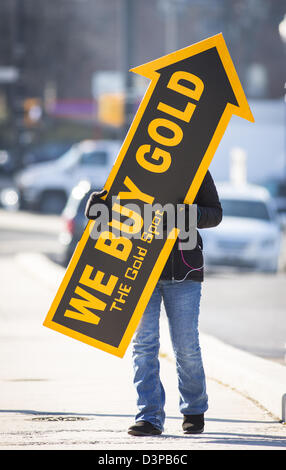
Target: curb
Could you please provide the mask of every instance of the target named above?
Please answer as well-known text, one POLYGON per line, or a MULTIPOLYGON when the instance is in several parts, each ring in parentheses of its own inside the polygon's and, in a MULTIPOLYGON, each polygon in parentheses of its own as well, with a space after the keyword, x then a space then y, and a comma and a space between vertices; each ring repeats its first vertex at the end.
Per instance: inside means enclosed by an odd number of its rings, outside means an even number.
POLYGON ((204 357, 207 375, 216 379, 232 387, 249 398, 257 402, 277 419, 282 421, 285 416, 283 397, 286 391, 286 367, 282 365, 238 349, 226 344, 215 338, 208 335, 204 335, 201 342, 205 351, 204 357))
POLYGON ((1 228, 12 231, 18 231, 32 233, 30 232, 40 233, 58 236, 59 231, 63 225, 63 221, 61 217, 56 215, 43 215, 35 213, 20 211, 16 213, 7 211, 0 209, 0 216, 1 228))
MULTIPOLYGON (((234 389, 238 392, 251 399, 267 410, 277 419, 285 423, 286 411, 286 367, 238 349, 221 341, 216 338, 201 332, 200 339, 206 376, 234 389)), ((64 268, 55 264, 44 255, 39 253, 23 253, 15 256, 16 263, 18 263, 31 274, 42 280, 48 287, 56 292, 60 284, 65 272, 64 268)), ((161 327, 165 333, 161 337, 161 354, 169 359, 173 360, 172 348, 168 330, 168 326, 166 321, 161 321, 161 327)))

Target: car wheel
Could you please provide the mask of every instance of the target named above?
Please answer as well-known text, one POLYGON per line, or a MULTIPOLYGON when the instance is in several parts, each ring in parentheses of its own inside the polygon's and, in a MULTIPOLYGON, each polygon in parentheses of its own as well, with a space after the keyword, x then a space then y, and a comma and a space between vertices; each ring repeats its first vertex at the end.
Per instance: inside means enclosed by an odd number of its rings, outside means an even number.
POLYGON ((63 192, 57 191, 49 191, 51 192, 46 192, 42 195, 39 208, 41 213, 50 214, 61 214, 66 204, 67 199, 65 194, 63 192))

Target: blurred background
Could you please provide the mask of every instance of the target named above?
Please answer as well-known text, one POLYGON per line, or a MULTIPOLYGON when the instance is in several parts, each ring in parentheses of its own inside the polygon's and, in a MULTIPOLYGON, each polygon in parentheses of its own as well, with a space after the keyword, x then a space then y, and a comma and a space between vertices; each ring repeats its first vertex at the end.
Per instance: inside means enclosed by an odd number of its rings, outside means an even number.
MULTIPOLYGON (((286 250, 285 239, 286 197, 286 113, 285 92, 286 38, 286 6, 284 0, 87 0, 1 0, 0 7, 0 258, 2 276, 13 275, 10 285, 22 282, 11 267, 22 254, 39 254, 64 267, 68 263, 86 223, 83 213, 86 200, 90 192, 103 186, 148 84, 143 78, 127 71, 133 67, 222 32, 253 113, 255 124, 233 116, 210 168, 217 185, 224 211, 224 220, 217 228, 203 231, 208 295, 201 323, 202 330, 256 354, 285 363, 286 330, 285 311, 286 250)), ((7 313, 3 295, 0 308, 7 313)))

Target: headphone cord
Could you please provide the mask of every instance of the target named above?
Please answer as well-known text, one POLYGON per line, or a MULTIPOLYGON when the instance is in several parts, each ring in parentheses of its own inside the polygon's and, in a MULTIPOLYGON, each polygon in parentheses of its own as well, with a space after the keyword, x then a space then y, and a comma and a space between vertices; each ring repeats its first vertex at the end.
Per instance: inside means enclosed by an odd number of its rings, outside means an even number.
POLYGON ((193 272, 194 271, 201 271, 204 267, 204 265, 198 268, 195 268, 189 265, 186 261, 183 255, 183 251, 181 247, 181 242, 179 238, 178 237, 179 248, 181 255, 182 260, 184 264, 190 268, 191 268, 186 274, 182 280, 176 280, 175 278, 175 282, 183 282, 185 280, 189 273, 193 272))

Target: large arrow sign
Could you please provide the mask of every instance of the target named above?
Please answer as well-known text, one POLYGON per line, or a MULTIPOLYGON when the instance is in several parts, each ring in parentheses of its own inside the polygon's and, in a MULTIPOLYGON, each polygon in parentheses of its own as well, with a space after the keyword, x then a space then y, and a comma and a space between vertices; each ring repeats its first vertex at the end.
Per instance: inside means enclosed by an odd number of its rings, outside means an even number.
POLYGON ((123 357, 173 247, 179 230, 171 226, 164 238, 155 236, 162 223, 162 212, 158 211, 148 227, 144 224, 143 215, 146 204, 151 205, 184 202, 192 204, 230 119, 233 113, 254 122, 252 115, 222 35, 220 34, 131 70, 148 78, 151 82, 139 108, 105 186, 108 191, 107 201, 112 207, 112 218, 102 228, 98 239, 93 236, 94 221, 89 222, 75 251, 44 324, 46 326, 117 356, 123 357), (127 206, 131 203, 137 205, 138 211, 130 211, 127 206), (126 223, 126 216, 135 223, 131 226, 126 223))

